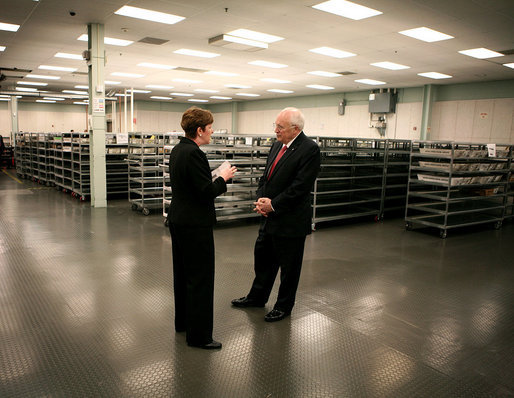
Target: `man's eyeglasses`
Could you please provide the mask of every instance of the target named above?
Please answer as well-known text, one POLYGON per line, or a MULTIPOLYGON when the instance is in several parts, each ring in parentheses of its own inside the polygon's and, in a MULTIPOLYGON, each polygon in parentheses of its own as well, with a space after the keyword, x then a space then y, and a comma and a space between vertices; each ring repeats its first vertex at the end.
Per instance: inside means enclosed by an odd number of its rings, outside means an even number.
POLYGON ((281 126, 280 124, 273 123, 273 128, 274 130, 283 131, 291 127, 296 127, 295 125, 291 125, 288 127, 281 126))

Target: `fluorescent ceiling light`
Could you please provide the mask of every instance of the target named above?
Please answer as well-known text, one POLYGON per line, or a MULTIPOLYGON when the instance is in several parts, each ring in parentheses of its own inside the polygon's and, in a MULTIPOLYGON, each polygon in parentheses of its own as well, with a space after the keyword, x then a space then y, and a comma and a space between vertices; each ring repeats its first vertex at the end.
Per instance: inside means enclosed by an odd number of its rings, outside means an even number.
POLYGON ((174 24, 181 21, 185 19, 185 17, 150 10, 136 7, 128 6, 124 6, 114 12, 115 14, 129 17, 157 22, 167 24, 174 24))
POLYGON ((15 32, 19 30, 20 25, 5 23, 1 23, 0 21, 0 30, 7 31, 15 32))
POLYGON ((236 93, 236 95, 241 96, 253 97, 257 97, 261 95, 257 94, 251 93, 236 93))
POLYGON ((134 90, 130 89, 128 89, 130 90, 127 90, 127 92, 134 93, 152 93, 150 92, 152 91, 148 90, 132 89, 134 90))
POLYGON ((367 79, 359 79, 354 81, 356 82, 371 85, 379 85, 386 84, 386 82, 378 81, 379 80, 367 79))
POLYGON ((426 72, 424 73, 418 73, 419 76, 421 76, 434 79, 439 79, 452 78, 452 76, 436 72, 426 72))
POLYGON ((237 89, 244 89, 251 88, 251 86, 235 84, 225 84, 224 86, 228 88, 237 89))
POLYGON ((66 98, 50 97, 43 97, 43 99, 47 100, 60 101, 64 101, 65 99, 66 98))
POLYGON ((415 28, 398 32, 398 33, 420 40, 427 42, 433 42, 451 39, 455 37, 431 29, 426 27, 418 27, 420 28, 415 28))
POLYGON ((57 66, 41 65, 37 68, 39 69, 48 70, 62 71, 69 72, 73 72, 77 70, 77 68, 63 67, 57 66))
POLYGON ((219 90, 203 89, 195 89, 194 91, 198 92, 209 93, 215 93, 219 92, 219 90))
POLYGON ((73 104, 82 105, 88 105, 88 103, 86 102, 73 102, 73 104))
POLYGON ((471 49, 459 51, 458 52, 465 55, 476 58, 481 59, 491 58, 496 57, 504 56, 505 55, 485 48, 474 48, 476 49, 471 49))
POLYGON ((268 49, 268 44, 263 42, 248 39, 227 34, 223 34, 209 39, 209 44, 216 45, 224 45, 228 44, 223 42, 235 43, 240 44, 251 47, 255 47, 264 49, 268 49))
POLYGON ((323 55, 330 56, 336 58, 344 58, 349 57, 356 56, 356 54, 349 52, 336 49, 328 47, 320 47, 318 48, 310 49, 309 51, 323 55))
MULTIPOLYGON (((104 37, 104 43, 106 44, 120 46, 127 46, 133 43, 133 41, 120 39, 112 38, 108 37, 104 37)), ((88 41, 88 36, 87 34, 83 34, 76 40, 83 41, 88 41)))
POLYGON ((174 78, 176 79, 172 79, 172 81, 186 83, 191 83, 193 84, 202 83, 202 81, 186 79, 178 78, 174 78))
POLYGON ((184 55, 199 57, 206 58, 213 58, 219 56, 220 56, 220 54, 209 52, 200 51, 188 49, 180 49, 175 51, 174 52, 174 53, 184 55))
POLYGON ((408 69, 411 67, 404 65, 386 61, 383 62, 371 63, 370 65, 386 69, 393 70, 397 70, 408 69))
POLYGON ((36 102, 43 103, 54 103, 57 101, 53 100, 46 100, 42 99, 44 100, 36 100, 36 102))
POLYGON ((79 89, 84 89, 88 90, 89 88, 89 86, 83 85, 77 85, 73 87, 79 89))
POLYGON ((175 86, 158 85, 147 85, 144 87, 154 89, 158 89, 167 90, 175 88, 173 87, 175 86))
POLYGON ((349 1, 343 0, 330 0, 311 6, 313 8, 330 13, 351 19, 355 20, 359 20, 382 14, 382 12, 377 10, 360 5, 349 1))
POLYGON ((246 29, 239 29, 232 31, 227 34, 239 37, 266 43, 271 43, 282 40, 285 38, 277 36, 263 33, 246 29))
POLYGON ((4 46, 0 46, 0 51, 5 51, 6 47, 4 46))
POLYGON ((38 82, 22 81, 18 81, 17 84, 25 85, 42 86, 47 86, 48 84, 49 83, 38 82))
POLYGON ((16 87, 16 90, 21 91, 32 92, 36 92, 39 91, 35 88, 23 87, 16 87))
POLYGON ((262 78, 259 80, 266 82, 276 83, 281 84, 291 83, 291 81, 287 80, 278 79, 272 78, 262 78))
POLYGON ((513 68, 514 70, 514 63, 507 63, 505 64, 502 65, 510 68, 513 68))
POLYGON ((113 85, 117 85, 122 83, 118 81, 111 81, 105 80, 104 83, 106 84, 113 85))
POLYGON ((0 97, 0 101, 10 101, 10 98, 8 98, 0 97))
POLYGON ((194 96, 194 94, 186 93, 177 92, 173 92, 171 93, 170 94, 170 95, 179 96, 186 96, 184 97, 190 96, 194 96))
POLYGON ((288 65, 277 63, 266 61, 261 60, 258 60, 254 61, 248 62, 248 64, 258 66, 273 68, 283 68, 288 67, 288 65))
POLYGON ((124 97, 130 97, 131 95, 132 94, 117 93, 116 92, 115 96, 124 97))
POLYGON ((59 52, 55 54, 54 57, 61 58, 72 59, 79 60, 83 60, 82 55, 78 54, 64 53, 59 52))
POLYGON ((202 99, 188 99, 188 101, 192 102, 205 103, 210 101, 203 99, 202 99))
POLYGON ((215 71, 208 71, 203 73, 210 75, 224 76, 231 77, 238 76, 238 74, 236 73, 225 72, 215 71))
POLYGON ((318 85, 314 84, 316 85, 306 85, 306 87, 315 89, 324 90, 330 90, 334 89, 334 87, 322 85, 318 85))
POLYGON ((287 94, 295 92, 290 90, 276 89, 269 89, 266 91, 271 92, 278 93, 282 93, 287 94))
POLYGON ((309 74, 326 77, 340 77, 341 75, 337 73, 330 72, 324 71, 309 71, 311 72, 306 72, 309 74))
POLYGON ((88 92, 84 91, 72 90, 62 90, 63 93, 75 94, 80 95, 88 95, 88 92))
POLYGON ((174 99, 170 97, 156 96, 152 96, 149 98, 156 99, 165 100, 169 100, 174 99))
POLYGON ((210 98, 215 99, 225 100, 229 100, 233 98, 232 97, 218 96, 210 96, 210 98))
POLYGON ((137 64, 137 66, 150 68, 167 70, 171 70, 177 68, 176 66, 167 65, 142 62, 144 63, 141 63, 137 64))
POLYGON ((114 72, 110 74, 114 76, 125 77, 140 78, 145 76, 146 75, 132 73, 118 72, 114 72))
POLYGON ((33 74, 29 74, 25 77, 40 79, 57 80, 61 79, 59 78, 61 77, 57 76, 41 75, 33 74))

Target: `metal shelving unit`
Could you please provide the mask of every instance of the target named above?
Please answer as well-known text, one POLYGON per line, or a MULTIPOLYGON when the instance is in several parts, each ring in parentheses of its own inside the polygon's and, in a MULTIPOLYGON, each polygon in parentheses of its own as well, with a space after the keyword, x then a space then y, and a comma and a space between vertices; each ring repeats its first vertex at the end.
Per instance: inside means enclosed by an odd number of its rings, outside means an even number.
POLYGON ((508 178, 508 186, 506 204, 504 218, 510 220, 514 219, 514 148, 511 147, 510 166, 510 172, 508 178))
POLYGON ((508 182, 512 160, 512 145, 495 145, 495 152, 488 152, 488 145, 482 144, 430 141, 417 141, 412 144, 410 159, 410 170, 405 217, 407 230, 417 225, 439 228, 441 238, 446 238, 449 229, 486 223, 493 223, 496 229, 501 227, 505 213, 508 193, 508 182))
POLYGON ((411 140, 406 140, 389 139, 385 142, 386 147, 384 175, 384 181, 382 194, 381 219, 386 214, 394 213, 403 214, 405 210, 405 204, 406 200, 409 171, 410 156, 411 140))

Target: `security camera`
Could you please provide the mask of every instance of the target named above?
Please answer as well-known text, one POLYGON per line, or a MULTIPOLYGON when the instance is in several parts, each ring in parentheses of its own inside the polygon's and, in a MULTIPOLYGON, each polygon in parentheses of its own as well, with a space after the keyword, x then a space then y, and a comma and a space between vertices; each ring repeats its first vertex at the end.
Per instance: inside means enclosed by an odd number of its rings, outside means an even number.
POLYGON ((71 16, 75 16, 76 14, 77 13, 73 11, 69 11, 69 15, 71 16))

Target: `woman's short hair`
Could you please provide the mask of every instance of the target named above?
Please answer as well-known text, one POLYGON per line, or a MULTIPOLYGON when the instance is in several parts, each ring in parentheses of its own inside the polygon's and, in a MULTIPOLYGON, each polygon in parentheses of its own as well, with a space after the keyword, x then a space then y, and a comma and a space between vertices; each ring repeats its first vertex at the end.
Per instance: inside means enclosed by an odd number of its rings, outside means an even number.
POLYGON ((197 135, 197 130, 199 126, 203 130, 207 125, 212 124, 214 120, 211 112, 194 106, 186 110, 182 116, 181 126, 185 133, 186 137, 191 139, 195 139, 197 135))

